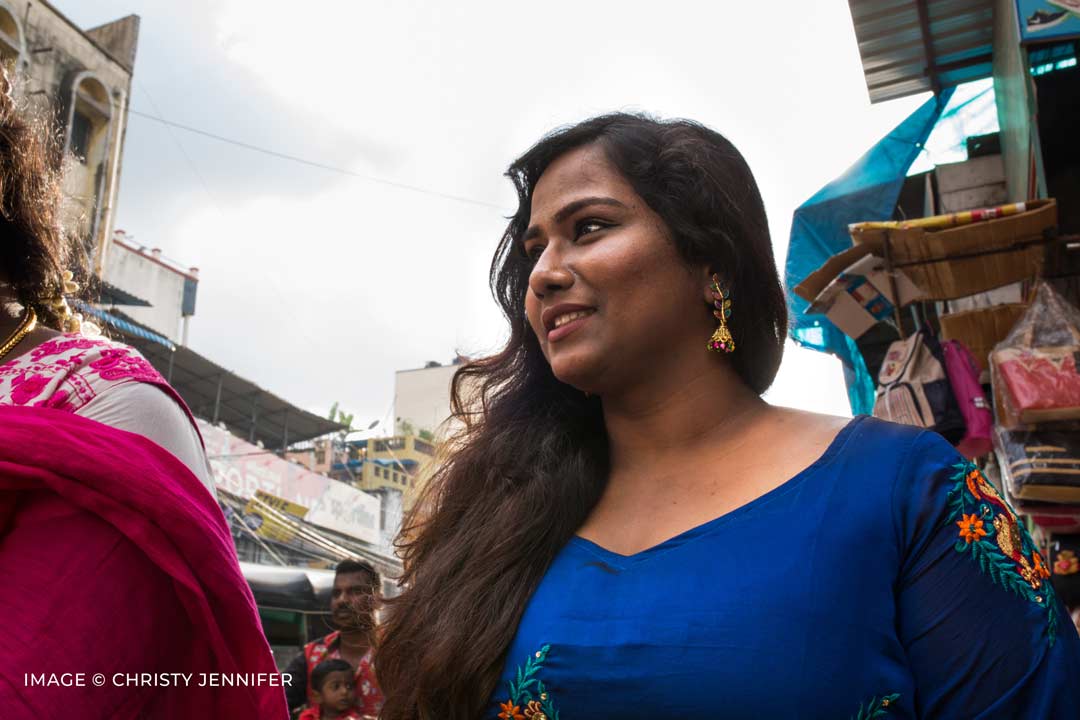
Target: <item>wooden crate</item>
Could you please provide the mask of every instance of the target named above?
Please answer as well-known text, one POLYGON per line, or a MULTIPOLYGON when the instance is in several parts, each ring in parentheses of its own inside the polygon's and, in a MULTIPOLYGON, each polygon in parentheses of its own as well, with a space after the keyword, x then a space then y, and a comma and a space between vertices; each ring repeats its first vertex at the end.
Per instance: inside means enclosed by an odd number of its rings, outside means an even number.
POLYGON ((922 228, 872 229, 854 229, 851 236, 856 244, 869 246, 874 254, 884 258, 887 239, 893 264, 926 293, 926 299, 947 300, 968 296, 1039 275, 1043 271, 1045 247, 1041 242, 1045 232, 1057 226, 1057 206, 1054 200, 1030 201, 1025 212, 990 220, 938 230, 927 230, 922 228))
POLYGON ((971 351, 979 367, 980 372, 987 370, 989 366, 989 355, 994 346, 1003 340, 1027 308, 1027 304, 1003 304, 990 307, 957 312, 939 316, 942 340, 959 340, 971 351))

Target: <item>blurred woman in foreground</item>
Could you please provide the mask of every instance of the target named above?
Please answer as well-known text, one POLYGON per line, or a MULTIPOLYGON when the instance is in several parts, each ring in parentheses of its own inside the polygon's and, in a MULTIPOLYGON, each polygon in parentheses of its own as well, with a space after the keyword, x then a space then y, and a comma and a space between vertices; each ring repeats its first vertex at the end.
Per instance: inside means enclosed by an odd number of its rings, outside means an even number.
POLYGON ((214 497, 206 456, 195 424, 184 403, 142 356, 128 346, 83 334, 64 297, 75 290, 71 267, 79 264, 75 246, 60 229, 60 177, 52 168, 41 129, 19 116, 5 77, 0 98, 0 579, 0 715, 6 718, 286 718, 284 697, 248 586, 240 574, 230 533, 214 497), (199 687, 203 673, 267 673, 257 687, 199 687))

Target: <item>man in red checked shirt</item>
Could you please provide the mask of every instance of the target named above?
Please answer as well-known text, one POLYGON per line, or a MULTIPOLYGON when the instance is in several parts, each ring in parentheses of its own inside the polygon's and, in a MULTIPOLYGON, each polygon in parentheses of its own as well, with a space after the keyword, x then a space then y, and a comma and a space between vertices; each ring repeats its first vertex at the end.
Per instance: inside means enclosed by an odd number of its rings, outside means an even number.
POLYGON ((313 702, 310 684, 311 671, 323 660, 338 659, 346 661, 355 670, 354 687, 357 709, 361 715, 376 717, 383 706, 383 696, 377 685, 372 660, 372 636, 374 629, 374 601, 379 579, 375 570, 367 564, 347 559, 337 566, 330 606, 332 621, 339 629, 304 646, 303 652, 293 659, 283 673, 292 675, 291 686, 286 686, 286 696, 290 711, 313 702))

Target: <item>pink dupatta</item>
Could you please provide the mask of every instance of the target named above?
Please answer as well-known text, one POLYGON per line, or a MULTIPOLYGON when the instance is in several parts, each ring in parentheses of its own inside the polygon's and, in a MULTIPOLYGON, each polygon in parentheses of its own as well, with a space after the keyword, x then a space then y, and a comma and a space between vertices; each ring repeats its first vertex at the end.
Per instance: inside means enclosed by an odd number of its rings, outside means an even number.
POLYGON ((0 407, 0 615, 0 714, 5 717, 154 718, 287 718, 284 694, 249 588, 240 571, 228 527, 214 499, 182 463, 150 440, 65 412, 45 408, 0 407), (199 687, 203 673, 244 674, 251 687, 199 687), (36 686, 33 676, 83 672, 83 686, 74 675, 63 677, 73 686, 36 686), (146 686, 141 677, 133 688, 128 675, 151 673, 154 685, 146 686), (176 678, 161 684, 165 673, 189 673, 192 679, 176 678), (106 683, 97 688, 93 675, 103 673, 106 683))

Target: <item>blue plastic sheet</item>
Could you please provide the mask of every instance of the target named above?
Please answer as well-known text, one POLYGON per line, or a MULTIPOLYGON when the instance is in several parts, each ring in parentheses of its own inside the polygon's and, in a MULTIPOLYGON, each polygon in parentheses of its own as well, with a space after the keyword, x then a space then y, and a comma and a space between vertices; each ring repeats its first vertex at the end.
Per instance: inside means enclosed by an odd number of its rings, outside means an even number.
POLYGON ((69 299, 75 308, 80 312, 86 313, 103 322, 116 328, 125 333, 161 344, 171 350, 175 350, 176 346, 168 339, 158 334, 145 329, 78 299, 69 299))
POLYGON ((796 210, 794 214, 785 269, 785 280, 791 311, 790 337, 802 346, 836 355, 842 361, 853 414, 870 413, 873 405, 874 382, 854 341, 821 315, 806 315, 808 303, 791 290, 833 255, 853 246, 846 226, 854 222, 891 219, 907 172, 918 156, 952 96, 951 88, 930 99, 869 150, 845 173, 825 186, 796 210))

